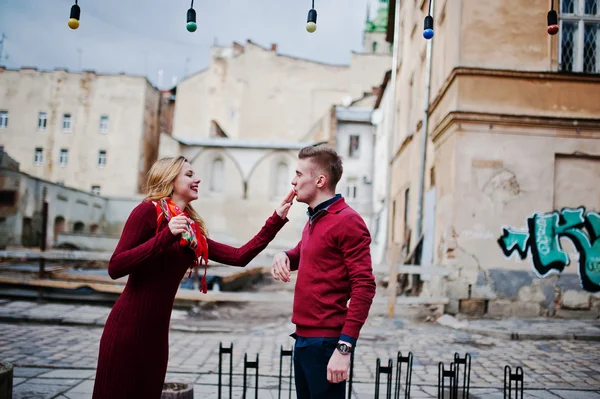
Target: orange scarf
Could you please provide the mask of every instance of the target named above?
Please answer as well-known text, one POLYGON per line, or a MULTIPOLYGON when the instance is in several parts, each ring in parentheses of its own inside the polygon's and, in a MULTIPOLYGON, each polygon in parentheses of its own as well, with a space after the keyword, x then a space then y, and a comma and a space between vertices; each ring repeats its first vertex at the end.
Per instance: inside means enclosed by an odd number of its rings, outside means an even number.
POLYGON ((174 217, 184 213, 188 220, 186 231, 181 234, 181 238, 179 242, 181 246, 187 246, 194 251, 196 258, 195 262, 190 267, 190 273, 188 278, 191 277, 192 269, 204 260, 204 275, 201 281, 200 291, 207 294, 207 281, 206 281, 208 258, 208 252, 207 241, 197 222, 190 218, 189 214, 185 210, 183 211, 169 198, 164 198, 155 203, 157 215, 157 233, 163 217, 168 222, 174 217))

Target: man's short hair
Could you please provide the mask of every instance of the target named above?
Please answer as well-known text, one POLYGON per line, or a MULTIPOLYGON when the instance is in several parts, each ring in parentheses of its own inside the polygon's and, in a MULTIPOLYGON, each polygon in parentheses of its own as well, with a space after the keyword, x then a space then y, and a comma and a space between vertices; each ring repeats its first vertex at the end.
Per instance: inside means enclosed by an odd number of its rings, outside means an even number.
POLYGON ((342 160, 335 150, 323 144, 313 146, 309 146, 301 149, 298 155, 298 159, 310 159, 328 176, 328 187, 335 190, 337 184, 341 178, 343 171, 342 160))

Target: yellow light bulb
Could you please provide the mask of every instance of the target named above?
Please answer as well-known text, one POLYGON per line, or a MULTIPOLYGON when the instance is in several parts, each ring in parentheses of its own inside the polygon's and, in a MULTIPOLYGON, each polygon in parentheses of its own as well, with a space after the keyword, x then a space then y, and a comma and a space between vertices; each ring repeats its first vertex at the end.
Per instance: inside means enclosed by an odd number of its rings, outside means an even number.
POLYGON ((78 29, 79 25, 80 25, 79 20, 78 20, 74 18, 70 18, 68 22, 68 26, 72 29, 74 30, 78 29))
POLYGON ((317 25, 316 23, 311 21, 306 24, 306 30, 310 33, 314 33, 317 29, 317 25))

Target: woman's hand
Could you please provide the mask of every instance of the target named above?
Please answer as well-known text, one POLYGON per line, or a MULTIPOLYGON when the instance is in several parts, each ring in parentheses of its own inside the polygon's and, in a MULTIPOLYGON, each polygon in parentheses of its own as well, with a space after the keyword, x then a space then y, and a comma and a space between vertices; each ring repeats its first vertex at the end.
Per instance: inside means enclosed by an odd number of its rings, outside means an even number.
POLYGON ((188 220, 187 222, 187 217, 182 214, 172 218, 171 219, 168 224, 168 226, 172 234, 176 236, 186 231, 188 220))
POLYGON ((276 213, 284 220, 287 216, 288 212, 293 203, 293 200, 295 196, 295 193, 293 189, 286 195, 286 196, 281 203, 279 208, 276 209, 276 213))

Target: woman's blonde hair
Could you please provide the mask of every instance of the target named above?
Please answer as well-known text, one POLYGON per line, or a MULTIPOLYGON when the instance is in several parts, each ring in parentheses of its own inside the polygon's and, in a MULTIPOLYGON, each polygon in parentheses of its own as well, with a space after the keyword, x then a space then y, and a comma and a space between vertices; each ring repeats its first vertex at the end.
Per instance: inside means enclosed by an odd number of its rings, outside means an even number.
MULTIPOLYGON (((182 156, 177 157, 165 157, 155 162, 148 173, 146 185, 147 196, 144 201, 158 201, 164 198, 171 197, 174 190, 174 183, 182 168, 187 159, 182 156)), ((203 220, 189 203, 185 210, 193 220, 197 222, 203 234, 208 237, 208 231, 203 220)))

